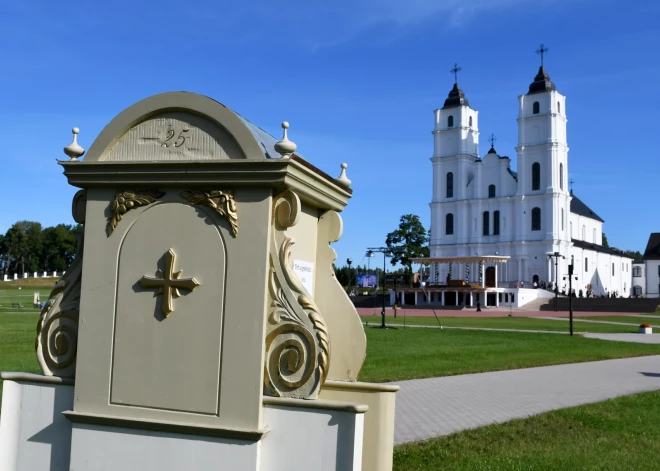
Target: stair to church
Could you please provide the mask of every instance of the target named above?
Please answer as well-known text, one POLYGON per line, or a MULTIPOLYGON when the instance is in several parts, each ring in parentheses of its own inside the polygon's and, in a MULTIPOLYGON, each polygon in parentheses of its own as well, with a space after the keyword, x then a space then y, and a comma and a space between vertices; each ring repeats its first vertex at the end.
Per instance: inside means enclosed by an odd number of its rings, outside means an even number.
POLYGON ((542 308, 548 305, 553 302, 554 302, 554 298, 537 298, 519 307, 518 309, 528 311, 537 311, 546 310, 542 308))

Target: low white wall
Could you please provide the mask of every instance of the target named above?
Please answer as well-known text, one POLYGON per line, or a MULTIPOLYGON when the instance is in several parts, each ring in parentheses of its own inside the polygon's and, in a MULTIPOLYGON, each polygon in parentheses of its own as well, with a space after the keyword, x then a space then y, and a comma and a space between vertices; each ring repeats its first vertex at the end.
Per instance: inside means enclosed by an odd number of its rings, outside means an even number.
POLYGON ((139 471, 200 470, 219 469, 247 471, 327 471, 336 470, 357 471, 361 469, 365 406, 345 402, 323 401, 283 400, 284 405, 265 404, 263 411, 264 426, 271 430, 258 441, 254 441, 78 423, 73 424, 61 413, 73 409, 74 386, 59 384, 44 384, 36 381, 56 381, 56 379, 23 374, 14 376, 35 377, 35 382, 11 379, 3 373, 4 383, 0 428, 0 471, 65 471, 70 470, 139 471))

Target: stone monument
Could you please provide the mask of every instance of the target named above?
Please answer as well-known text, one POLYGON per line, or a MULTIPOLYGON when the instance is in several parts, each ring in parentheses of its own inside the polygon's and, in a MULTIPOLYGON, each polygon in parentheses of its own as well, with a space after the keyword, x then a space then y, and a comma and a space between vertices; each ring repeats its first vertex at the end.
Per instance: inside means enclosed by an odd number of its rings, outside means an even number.
POLYGON ((278 140, 213 99, 191 93, 175 92, 152 96, 126 109, 108 124, 86 153, 77 141, 79 130, 75 127, 73 142, 63 150, 70 160, 60 162, 70 184, 81 189, 73 198, 73 218, 84 226, 75 261, 55 287, 40 315, 35 349, 43 374, 3 373, 4 388, 0 426, 0 470, 167 470, 172 469, 283 470, 388 470, 392 464, 395 387, 356 382, 366 354, 366 340, 361 319, 332 271, 336 252, 329 246, 342 236, 341 212, 352 194, 344 163, 339 178, 332 178, 301 157, 287 135, 288 123, 283 123, 283 139, 278 140))

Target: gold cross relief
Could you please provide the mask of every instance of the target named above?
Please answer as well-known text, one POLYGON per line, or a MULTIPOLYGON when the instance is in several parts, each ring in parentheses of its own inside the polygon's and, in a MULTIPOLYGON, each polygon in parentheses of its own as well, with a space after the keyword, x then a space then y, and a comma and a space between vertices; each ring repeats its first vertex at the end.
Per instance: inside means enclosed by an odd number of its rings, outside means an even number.
POLYGON ((162 312, 166 318, 173 311, 173 296, 177 297, 181 296, 179 289, 183 289, 192 291, 201 284, 193 278, 181 279, 182 271, 174 272, 174 268, 176 255, 171 248, 165 254, 165 271, 158 270, 158 277, 143 276, 140 280, 140 283, 143 288, 158 288, 158 295, 163 295, 162 308, 162 312))

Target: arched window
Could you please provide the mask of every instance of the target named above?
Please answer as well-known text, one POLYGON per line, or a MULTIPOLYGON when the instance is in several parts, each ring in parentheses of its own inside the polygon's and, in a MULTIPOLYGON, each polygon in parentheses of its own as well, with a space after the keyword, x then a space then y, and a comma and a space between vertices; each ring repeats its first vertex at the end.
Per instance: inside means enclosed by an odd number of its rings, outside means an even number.
POLYGON ((557 113, 560 114, 561 114, 561 104, 558 100, 557 105, 557 113))
POLYGON ((493 235, 500 235, 500 212, 501 211, 498 210, 494 211, 493 224, 493 235))
POLYGON ((540 173, 540 164, 536 161, 532 166, 532 189, 533 191, 540 190, 540 182, 541 178, 540 173))
POLYGON ((454 234, 454 217, 452 213, 448 213, 446 216, 446 235, 450 235, 454 234))
POLYGON ((490 232, 489 227, 489 213, 490 212, 487 211, 483 212, 483 235, 487 236, 490 232))
POLYGON ((563 163, 560 163, 559 172, 559 184, 561 190, 563 190, 563 163))
POLYGON ((472 127, 473 125, 473 119, 471 115, 469 118, 469 127, 472 127))
POLYGON ((533 103, 533 114, 539 114, 540 112, 540 105, 538 101, 537 101, 533 103))
POLYGON ((488 188, 488 197, 491 198, 495 198, 496 194, 496 189, 495 185, 491 184, 488 188))
POLYGON ((588 267, 588 258, 585 258, 585 272, 587 272, 589 268, 588 267))
POLYGON ((642 287, 638 285, 633 287, 633 295, 636 296, 641 296, 642 294, 642 287))
POLYGON ((449 128, 453 127, 454 123, 454 119, 453 115, 450 115, 447 120, 447 124, 448 128, 449 128))
POLYGON ((446 178, 446 187, 447 185, 446 193, 446 197, 448 198, 452 198, 453 196, 453 174, 452 172, 448 172, 446 178))
POLYGON ((531 230, 534 231, 540 231, 541 229, 541 209, 537 207, 536 207, 532 209, 531 226, 531 230))
POLYGON ((633 277, 641 277, 642 275, 642 270, 641 266, 634 266, 633 269, 633 277))
POLYGON ((561 212, 561 231, 564 231, 564 210, 562 207, 561 212))

